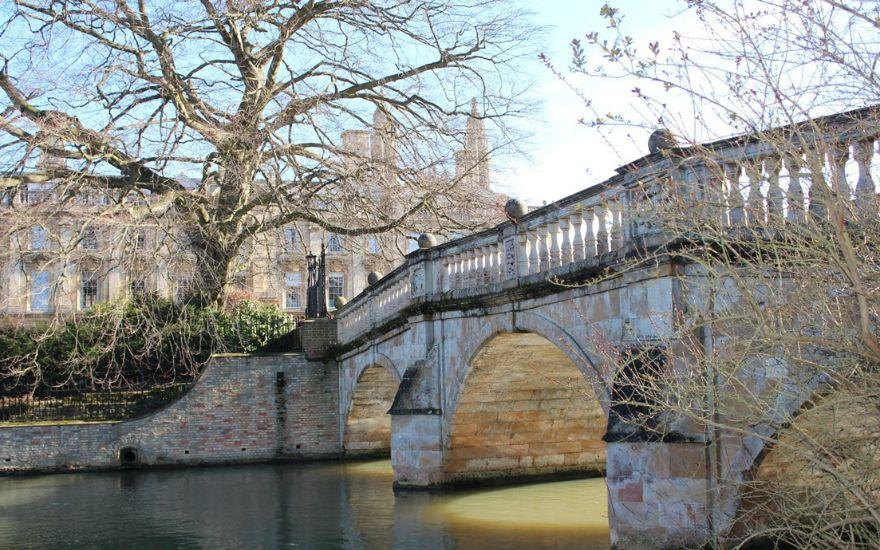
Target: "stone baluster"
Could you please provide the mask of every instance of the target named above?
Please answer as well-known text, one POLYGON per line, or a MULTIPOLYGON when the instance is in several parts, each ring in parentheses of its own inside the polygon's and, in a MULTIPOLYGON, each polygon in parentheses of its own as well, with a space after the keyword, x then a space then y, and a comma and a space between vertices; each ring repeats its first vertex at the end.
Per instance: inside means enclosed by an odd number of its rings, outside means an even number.
POLYGON ((840 201, 839 205, 846 219, 852 219, 852 210, 851 205, 853 197, 852 189, 848 182, 846 172, 846 163, 849 158, 849 147, 845 145, 839 145, 832 148, 829 152, 829 163, 831 170, 831 175, 833 194, 840 201))
POLYGON ((491 247, 487 244, 481 247, 480 251, 482 259, 481 284, 485 285, 490 283, 492 270, 492 260, 491 247))
POLYGON ((495 242, 489 247, 491 259, 491 267, 489 275, 489 283, 492 284, 499 282, 503 279, 502 268, 503 264, 501 261, 501 256, 502 246, 501 242, 495 242))
POLYGON ((728 184, 728 204, 730 208, 729 215, 729 222, 731 226, 743 225, 745 219, 744 204, 739 182, 742 169, 741 165, 737 163, 730 163, 724 165, 723 169, 725 174, 725 178, 728 184))
POLYGON ((561 262, 561 251, 559 243, 559 237, 560 223, 558 219, 555 219, 548 223, 549 251, 549 268, 553 268, 559 266, 561 262))
POLYGON ((560 248, 561 255, 560 264, 562 265, 566 265, 572 262, 572 255, 571 228, 570 219, 568 215, 563 215, 559 221, 559 225, 561 233, 562 242, 560 248))
POLYGON ((714 215, 713 219, 723 227, 729 225, 727 198, 725 190, 726 185, 724 171, 722 166, 715 164, 710 164, 705 170, 705 176, 707 180, 707 200, 710 206, 710 210, 714 215))
POLYGON ((761 190, 762 176, 761 164, 760 161, 750 161, 745 164, 745 169, 749 182, 749 191, 746 206, 746 216, 749 225, 762 225, 765 221, 765 204, 763 195, 761 190))
POLYGON ((477 254, 475 249, 470 249, 464 253, 466 258, 465 262, 466 268, 465 288, 471 288, 477 284, 477 274, 478 270, 476 265, 477 259, 477 254))
POLYGON ((580 261, 584 259, 584 239, 582 233, 583 217, 583 213, 579 205, 570 217, 570 225, 573 233, 572 246, 572 257, 575 262, 580 261))
POLYGON ((630 206, 630 193, 627 191, 623 191, 619 196, 619 216, 621 240, 621 247, 625 243, 630 241, 632 237, 632 228, 630 206))
POLYGON ((527 275, 529 272, 529 236, 528 232, 523 230, 517 234, 517 276, 520 277, 527 275))
POLYGON ((539 254, 539 271, 543 272, 549 269, 550 265, 549 258, 549 237, 547 225, 543 224, 537 228, 537 233, 539 241, 538 256, 539 254))
POLYGON ((540 236, 537 228, 533 228, 528 231, 529 238, 528 236, 530 250, 529 255, 529 274, 534 274, 540 272, 539 258, 540 236))
POLYGON ((597 241, 594 229, 594 207, 585 208, 584 215, 585 230, 584 245, 585 249, 584 256, 586 258, 591 258, 597 255, 597 241))
POLYGON ((596 208, 596 216, 598 220, 598 229, 596 233, 597 247, 596 246, 597 255, 603 254, 609 251, 608 241, 607 218, 607 206, 603 197, 602 202, 599 203, 596 208))
POLYGON ((460 255, 456 253, 452 255, 452 263, 451 282, 452 282, 450 290, 454 290, 460 287, 460 273, 461 269, 460 262, 460 255))
POLYGON ((494 266, 494 250, 492 244, 487 244, 482 247, 484 256, 483 284, 490 284, 493 278, 494 266))
POLYGON ((767 205, 767 216, 768 222, 782 222, 784 195, 779 183, 779 174, 781 167, 781 159, 777 156, 768 156, 764 162, 764 167, 768 180, 767 205))
POLYGON ((828 158, 831 174, 832 188, 836 196, 846 203, 852 198, 852 191, 847 181, 845 167, 847 161, 849 157, 849 149, 845 146, 834 146, 828 152, 828 158))
POLYGON ((853 155, 858 167, 859 174, 855 193, 856 197, 855 199, 857 208, 860 212, 865 214, 873 212, 873 206, 875 199, 875 189, 870 170, 870 165, 874 150, 874 141, 869 139, 856 142, 853 147, 853 155))
POLYGON ((623 244, 622 209, 619 196, 613 198, 609 203, 609 208, 611 219, 610 243, 609 250, 617 250, 621 248, 623 244))
POLYGON ((803 191, 800 180, 801 160, 799 156, 786 156, 784 161, 785 167, 788 172, 789 180, 787 194, 787 204, 788 208, 787 215, 787 220, 791 223, 804 223, 805 217, 803 199, 803 191))
POLYGON ((453 290, 455 287, 455 259, 454 254, 448 253, 444 257, 444 261, 446 265, 445 276, 446 279, 444 288, 446 292, 453 290))
POLYGON ((462 267, 461 262, 462 261, 461 254, 456 253, 452 255, 452 271, 451 282, 452 280, 451 290, 457 289, 461 287, 462 267))
POLYGON ((480 284, 482 265, 481 267, 480 247, 475 247, 468 251, 469 260, 468 287, 471 288, 480 284))
POLYGON ((809 207, 810 218, 814 221, 819 221, 826 220, 828 211, 827 209, 830 196, 830 190, 824 175, 824 163, 823 156, 818 152, 814 150, 806 152, 806 159, 810 174, 809 207))

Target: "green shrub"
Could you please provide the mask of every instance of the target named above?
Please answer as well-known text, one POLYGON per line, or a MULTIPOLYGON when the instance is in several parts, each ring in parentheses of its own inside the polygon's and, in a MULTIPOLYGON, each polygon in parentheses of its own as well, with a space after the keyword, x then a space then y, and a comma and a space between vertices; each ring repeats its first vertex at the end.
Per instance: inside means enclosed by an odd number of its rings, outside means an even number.
POLYGON ((242 301, 230 309, 200 308, 153 297, 139 299, 100 305, 83 314, 59 324, 27 328, 0 328, 0 393, 20 393, 26 389, 75 387, 92 389, 105 388, 141 387, 191 378, 196 375, 213 352, 252 352, 262 348, 275 338, 292 328, 289 318, 276 306, 242 301))

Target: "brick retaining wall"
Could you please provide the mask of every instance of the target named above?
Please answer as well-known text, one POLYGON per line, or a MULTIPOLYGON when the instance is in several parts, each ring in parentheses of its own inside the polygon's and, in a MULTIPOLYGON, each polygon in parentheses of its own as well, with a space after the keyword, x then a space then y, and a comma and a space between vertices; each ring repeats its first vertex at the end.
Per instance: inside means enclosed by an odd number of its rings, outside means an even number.
POLYGON ((124 448, 134 449, 140 465, 188 465, 338 457, 340 450, 338 407, 339 384, 336 363, 308 361, 304 354, 279 354, 275 355, 233 355, 215 356, 191 391, 179 400, 152 414, 129 421, 103 423, 0 427, 0 473, 116 468, 121 465, 120 451, 124 448))

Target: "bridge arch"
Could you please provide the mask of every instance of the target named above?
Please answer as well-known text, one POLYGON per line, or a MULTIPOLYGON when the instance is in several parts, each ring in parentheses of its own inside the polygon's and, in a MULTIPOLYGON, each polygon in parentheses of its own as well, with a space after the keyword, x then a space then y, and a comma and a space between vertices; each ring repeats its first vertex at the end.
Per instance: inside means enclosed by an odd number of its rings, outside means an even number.
POLYGON ((571 357, 577 351, 568 350, 537 332, 496 332, 476 347, 453 397, 447 404, 448 437, 445 443, 442 476, 450 483, 576 473, 588 475, 602 475, 605 467, 605 444, 602 440, 607 422, 602 402, 605 394, 596 392, 595 376, 588 366, 577 364, 571 357))
POLYGON ((735 537, 754 533, 772 533, 768 545, 797 548, 843 540, 853 541, 855 547, 866 546, 877 537, 877 521, 862 512, 868 495, 876 490, 880 469, 880 454, 877 450, 880 439, 880 426, 875 393, 845 380, 838 388, 821 387, 795 409, 769 439, 751 464, 741 489, 742 496, 734 530, 735 537))
POLYGON ((558 351, 562 352, 582 374, 605 412, 609 410, 611 385, 615 369, 607 369, 599 354, 588 346, 581 343, 563 327, 554 321, 539 313, 531 312, 518 312, 499 323, 485 323, 475 336, 467 339, 462 356, 468 359, 464 366, 454 379, 448 392, 445 408, 454 411, 463 385, 470 372, 474 360, 497 336, 512 333, 530 333, 535 334, 554 344, 558 351))
POLYGON ((343 450, 347 456, 386 456, 390 454, 391 427, 391 419, 388 412, 392 404, 400 382, 399 372, 389 362, 377 357, 370 363, 362 366, 355 371, 354 381, 345 410, 345 421, 343 429, 343 450))

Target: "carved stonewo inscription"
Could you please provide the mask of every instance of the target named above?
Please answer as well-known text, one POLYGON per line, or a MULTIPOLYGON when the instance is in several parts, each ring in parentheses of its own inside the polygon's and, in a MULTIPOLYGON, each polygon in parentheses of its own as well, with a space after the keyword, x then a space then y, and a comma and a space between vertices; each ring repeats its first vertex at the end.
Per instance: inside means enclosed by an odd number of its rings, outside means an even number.
POLYGON ((504 260, 506 279, 516 278, 517 274, 517 262, 515 237, 511 236, 504 240, 503 244, 504 254, 504 260))

